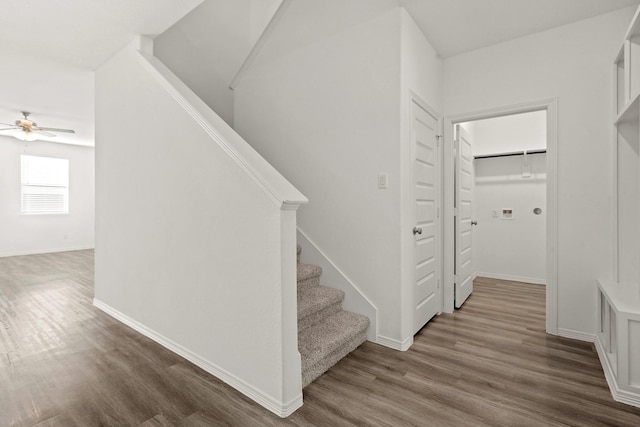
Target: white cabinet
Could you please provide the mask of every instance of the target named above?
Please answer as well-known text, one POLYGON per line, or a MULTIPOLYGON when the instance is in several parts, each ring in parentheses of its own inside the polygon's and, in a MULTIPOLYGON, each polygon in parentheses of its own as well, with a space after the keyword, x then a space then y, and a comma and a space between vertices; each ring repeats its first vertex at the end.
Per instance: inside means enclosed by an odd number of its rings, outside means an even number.
POLYGON ((615 400, 640 407, 640 294, 637 283, 624 283, 609 281, 600 281, 598 289, 598 326, 596 346, 607 380, 615 400))
POLYGON ((597 324, 596 347, 611 391, 615 400, 640 407, 640 27, 640 7, 634 17, 613 65, 614 119, 613 130, 614 189, 613 193, 615 266, 614 280, 600 280, 598 284, 597 303, 597 324))

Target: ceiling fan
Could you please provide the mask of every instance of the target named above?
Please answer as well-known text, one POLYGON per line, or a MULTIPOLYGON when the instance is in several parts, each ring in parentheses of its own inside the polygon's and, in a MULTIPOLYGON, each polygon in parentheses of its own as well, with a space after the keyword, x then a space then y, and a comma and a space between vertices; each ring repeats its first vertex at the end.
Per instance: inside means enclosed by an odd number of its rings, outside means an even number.
POLYGON ((58 136, 51 132, 65 133, 75 133, 75 130, 67 129, 44 127, 38 126, 37 124, 29 119, 30 112, 22 111, 23 118, 16 120, 14 124, 0 123, 0 125, 8 126, 10 127, 0 129, 0 131, 15 130, 16 132, 11 135, 21 140, 29 141, 33 141, 37 139, 38 135, 53 137, 58 136))

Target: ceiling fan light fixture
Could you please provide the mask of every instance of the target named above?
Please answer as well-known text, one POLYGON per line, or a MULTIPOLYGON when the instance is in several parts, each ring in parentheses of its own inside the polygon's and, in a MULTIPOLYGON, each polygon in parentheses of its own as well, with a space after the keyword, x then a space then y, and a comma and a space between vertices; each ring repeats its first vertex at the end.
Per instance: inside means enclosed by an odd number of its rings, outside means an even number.
POLYGON ((13 134, 14 137, 20 140, 25 141, 34 141, 38 138, 37 137, 33 132, 28 132, 24 130, 19 130, 13 134))
POLYGON ((0 129, 0 131, 13 131, 12 136, 22 141, 35 141, 43 138, 44 136, 46 141, 50 138, 54 138, 57 136, 54 132, 58 132, 74 134, 74 130, 70 129, 43 127, 38 126, 37 123, 29 119, 31 113, 22 111, 23 118, 16 120, 14 125, 10 125, 7 123, 0 123, 0 125, 7 126, 11 126, 4 129, 0 129))

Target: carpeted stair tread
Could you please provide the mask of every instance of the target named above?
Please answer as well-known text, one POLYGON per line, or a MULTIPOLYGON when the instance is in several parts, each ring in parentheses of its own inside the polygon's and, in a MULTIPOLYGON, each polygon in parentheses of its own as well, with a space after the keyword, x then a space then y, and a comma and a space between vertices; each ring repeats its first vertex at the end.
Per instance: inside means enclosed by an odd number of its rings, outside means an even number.
POLYGON ((298 327, 299 331, 303 330, 321 321, 325 318, 334 314, 341 310, 341 305, 344 298, 344 292, 337 289, 318 285, 320 286, 307 287, 300 289, 297 296, 298 312, 298 327))
POLYGON ((321 364, 324 359, 336 354, 342 349, 348 348, 344 356, 361 344, 360 337, 366 339, 366 331, 369 325, 369 319, 365 316, 345 311, 341 311, 328 317, 322 322, 312 326, 298 333, 298 348, 301 355, 303 381, 308 372, 313 370, 314 365, 321 364))
POLYGON ((302 247, 297 244, 297 281, 298 347, 301 357, 302 384, 303 388, 321 375, 367 340, 367 330, 369 326, 369 319, 365 316, 341 310, 345 295, 342 290, 319 285, 322 270, 320 266, 300 262, 302 247))
POLYGON ((311 264, 297 263, 297 281, 299 287, 311 286, 315 286, 319 285, 320 276, 322 273, 322 268, 319 266, 311 264))
POLYGON ((367 333, 366 330, 356 335, 339 347, 334 351, 323 358, 313 365, 302 371, 302 387, 304 388, 327 371, 361 345, 367 340, 367 333))
POLYGON ((340 290, 320 285, 316 287, 300 290, 298 293, 298 318, 304 317, 325 307, 336 303, 340 304, 344 297, 344 292, 340 290))
POLYGON ((322 272, 322 268, 316 265, 300 263, 297 267, 297 281, 306 280, 315 277, 319 277, 322 272))

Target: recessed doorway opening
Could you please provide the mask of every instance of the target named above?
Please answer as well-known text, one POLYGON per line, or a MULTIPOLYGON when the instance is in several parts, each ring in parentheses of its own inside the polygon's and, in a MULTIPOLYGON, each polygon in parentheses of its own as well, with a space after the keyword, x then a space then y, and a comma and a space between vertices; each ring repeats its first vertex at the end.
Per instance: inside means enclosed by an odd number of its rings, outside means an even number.
POLYGON ((460 127, 465 128, 471 139, 472 170, 471 187, 472 208, 471 213, 472 266, 473 277, 481 277, 539 284, 546 283, 546 115, 546 111, 536 111, 461 123, 460 127))
POLYGON ((557 334, 557 251, 556 112, 556 100, 551 100, 445 119, 445 140, 451 144, 444 152, 444 203, 445 215, 444 238, 445 261, 444 274, 443 311, 450 312, 456 307, 460 307, 473 288, 469 284, 476 276, 546 285, 547 305, 547 332, 557 334))

